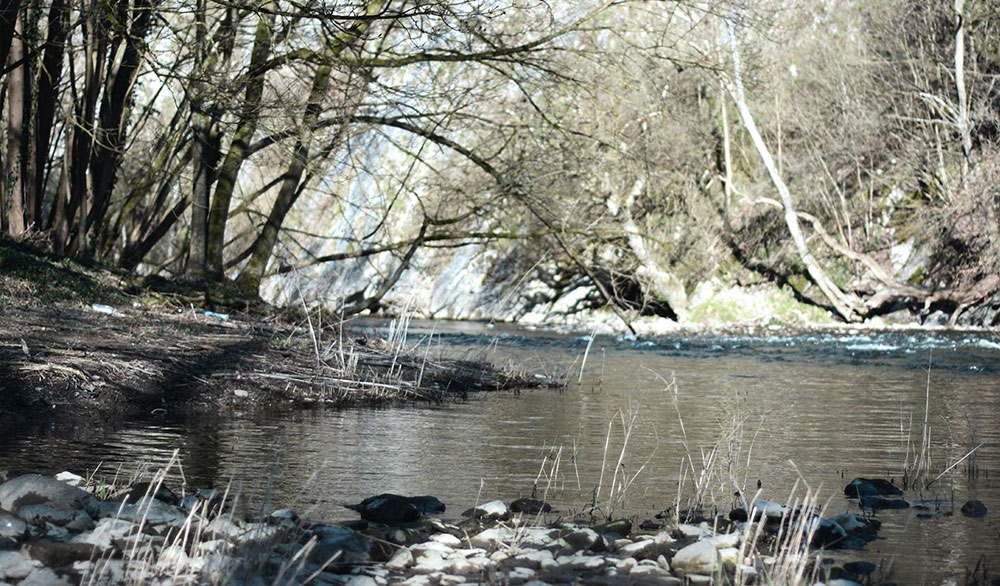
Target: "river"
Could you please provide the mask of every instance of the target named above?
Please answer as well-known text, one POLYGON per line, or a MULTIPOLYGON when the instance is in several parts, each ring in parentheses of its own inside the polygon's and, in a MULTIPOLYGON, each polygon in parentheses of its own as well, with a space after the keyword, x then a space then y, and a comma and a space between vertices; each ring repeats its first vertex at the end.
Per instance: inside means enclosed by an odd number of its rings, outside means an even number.
POLYGON ((962 584, 977 564, 987 563, 991 578, 1000 574, 1000 340, 988 332, 784 333, 766 330, 753 335, 675 335, 661 338, 589 337, 469 323, 415 323, 410 333, 411 343, 430 342, 431 354, 514 361, 543 373, 570 373, 566 390, 530 390, 517 393, 487 393, 439 406, 220 415, 180 420, 167 415, 100 426, 61 421, 9 431, 0 453, 0 469, 87 473, 100 465, 102 474, 131 473, 139 465, 161 466, 177 448, 183 465, 173 479, 196 487, 234 485, 249 508, 293 507, 306 517, 328 520, 356 518, 341 506, 381 492, 436 495, 454 516, 477 502, 537 494, 567 513, 577 513, 596 503, 595 514, 649 518, 679 501, 686 508, 697 491, 694 478, 702 478, 702 503, 726 513, 733 504, 735 487, 751 497, 760 483, 761 498, 784 502, 795 484, 819 490, 828 513, 857 512, 857 505, 843 497, 843 488, 853 476, 893 478, 899 484, 923 437, 926 404, 929 465, 926 489, 907 491, 906 499, 944 499, 955 515, 920 518, 916 509, 879 512, 880 538, 859 551, 829 553, 838 560, 859 559, 873 562, 899 584, 962 584), (968 498, 982 500, 990 510, 986 518, 970 519, 957 511, 968 498), (976 446, 973 456, 946 470, 976 446))

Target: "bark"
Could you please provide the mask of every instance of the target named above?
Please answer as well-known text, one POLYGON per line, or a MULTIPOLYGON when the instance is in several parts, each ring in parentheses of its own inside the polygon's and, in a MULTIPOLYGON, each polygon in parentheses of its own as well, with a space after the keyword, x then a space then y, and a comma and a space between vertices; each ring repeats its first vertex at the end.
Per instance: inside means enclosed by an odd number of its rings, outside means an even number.
POLYGON ((965 27, 964 10, 965 0, 954 0, 954 7, 956 24, 955 31, 955 46, 954 69, 958 103, 957 123, 962 145, 962 149, 965 160, 963 168, 966 172, 972 156, 972 145, 969 120, 964 70, 965 52, 965 27))
POLYGON ((131 27, 126 31, 122 23, 115 27, 116 35, 111 42, 109 52, 111 56, 104 93, 102 99, 90 172, 92 177, 94 204, 88 218, 88 225, 103 224, 110 204, 123 152, 130 109, 131 96, 145 52, 145 39, 152 21, 153 5, 143 0, 137 1, 133 7, 129 7, 128 0, 119 0, 117 18, 119 23, 131 22, 131 27))
POLYGON ((119 264, 127 270, 134 270, 138 265, 159 241, 164 237, 183 214, 190 202, 190 197, 184 197, 175 204, 159 221, 154 229, 143 239, 123 252, 122 259, 119 264))
POLYGON ((309 158, 311 135, 311 128, 318 118, 321 101, 330 86, 331 68, 327 64, 318 68, 312 85, 308 102, 301 124, 301 136, 296 142, 289 166, 285 173, 277 198, 261 231, 251 247, 251 256, 237 278, 237 284, 244 293, 256 295, 279 234, 282 223, 301 192, 299 186, 309 158))
POLYGON ((6 229, 9 234, 15 236, 22 234, 26 229, 25 215, 27 199, 25 193, 24 173, 26 169, 24 151, 27 129, 25 123, 25 109, 29 107, 30 99, 29 79, 27 64, 24 60, 25 53, 24 36, 24 10, 17 14, 14 26, 14 35, 10 43, 8 59, 12 64, 22 60, 22 64, 11 70, 7 77, 7 108, 8 112, 6 156, 4 162, 4 183, 2 188, 5 192, 6 207, 1 210, 7 214, 6 229))
POLYGON ((191 222, 189 242, 189 252, 185 269, 187 276, 191 278, 200 278, 206 274, 208 223, 210 200, 210 190, 215 173, 219 150, 218 137, 213 137, 212 120, 205 103, 207 91, 205 80, 210 66, 208 62, 207 31, 205 0, 199 0, 196 10, 196 49, 199 66, 191 82, 192 104, 192 113, 191 120, 193 132, 192 158, 195 166, 191 200, 191 222))
POLYGON ((256 131, 260 110, 266 72, 259 69, 271 54, 273 29, 275 20, 274 3, 268 2, 259 17, 248 72, 249 77, 240 113, 240 118, 228 151, 219 171, 214 195, 209 212, 206 242, 206 260, 205 273, 218 279, 223 275, 224 261, 225 232, 229 209, 234 194, 239 172, 248 155, 248 146, 256 131))
POLYGON ((783 206, 785 223, 789 231, 798 254, 812 280, 819 288, 841 318, 847 321, 858 321, 860 318, 857 311, 859 303, 847 295, 832 281, 811 252, 806 242, 800 227, 794 202, 789 189, 778 169, 773 158, 756 125, 753 117, 746 103, 742 84, 741 61, 736 35, 735 26, 727 20, 727 25, 733 60, 733 75, 731 79, 721 75, 723 84, 736 106, 742 123, 764 165, 775 188, 778 192, 783 206))
MULTIPOLYGON (((632 191, 618 209, 611 209, 613 215, 621 216, 623 224, 623 230, 630 248, 639 264, 637 276, 644 279, 656 297, 666 302, 677 317, 677 321, 683 321, 687 314, 687 296, 683 283, 674 274, 662 269, 646 246, 646 242, 634 220, 632 213, 632 203, 641 195, 645 185, 644 181, 638 180, 633 187, 632 191)), ((611 199, 608 207, 612 207, 611 199)))
POLYGON ((70 222, 76 219, 75 231, 69 251, 77 255, 87 253, 90 227, 88 223, 89 213, 93 205, 93 185, 88 170, 93 152, 96 110, 106 64, 107 44, 104 36, 105 24, 100 17, 101 5, 93 1, 89 6, 84 6, 85 15, 82 21, 84 42, 83 53, 85 67, 83 97, 76 104, 71 161, 69 177, 70 199, 66 214, 70 222))
POLYGON ((51 136, 57 109, 57 94, 62 74, 65 43, 68 32, 69 14, 67 0, 53 0, 48 15, 48 29, 41 69, 38 76, 37 113, 35 119, 34 146, 34 188, 37 195, 37 206, 35 210, 35 218, 41 220, 41 206, 49 172, 49 159, 51 136))

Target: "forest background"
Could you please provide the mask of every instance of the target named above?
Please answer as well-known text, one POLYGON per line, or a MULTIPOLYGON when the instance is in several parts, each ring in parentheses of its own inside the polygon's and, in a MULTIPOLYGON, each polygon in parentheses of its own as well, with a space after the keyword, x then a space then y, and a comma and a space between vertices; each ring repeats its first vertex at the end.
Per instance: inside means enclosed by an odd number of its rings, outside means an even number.
POLYGON ((0 234, 41 249, 195 287, 211 306, 241 306, 256 300, 320 303, 349 315, 407 304, 430 316, 519 318, 539 308, 610 309, 628 324, 642 314, 695 322, 725 312, 731 291, 773 291, 839 321, 860 322, 887 315, 991 326, 1000 319, 1000 150, 1000 7, 991 1, 841 0, 739 2, 467 0, 372 0, 355 2, 110 0, 3 1, 0 10, 0 173, 0 234))

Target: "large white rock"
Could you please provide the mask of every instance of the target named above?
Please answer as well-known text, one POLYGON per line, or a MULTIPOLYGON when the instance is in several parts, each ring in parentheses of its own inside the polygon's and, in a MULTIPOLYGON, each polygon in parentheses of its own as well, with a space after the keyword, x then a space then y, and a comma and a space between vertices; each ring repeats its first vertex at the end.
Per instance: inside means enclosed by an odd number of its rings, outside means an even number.
POLYGON ((731 548, 717 549, 714 544, 704 539, 679 550, 670 562, 674 570, 682 570, 686 573, 695 574, 711 575, 715 573, 722 567, 728 569, 734 568, 738 555, 738 550, 731 548))
POLYGON ((502 544, 511 543, 515 537, 514 531, 506 528, 499 527, 484 530, 475 536, 471 538, 471 544, 476 547, 480 547, 486 549, 502 544))
POLYGON ((446 533, 439 533, 430 537, 430 541, 443 544, 452 548, 459 548, 462 544, 462 540, 456 536, 446 533))
POLYGON ((406 547, 399 549, 385 565, 386 568, 392 570, 401 570, 408 567, 414 563, 414 557, 412 552, 406 547))
POLYGON ((70 485, 52 478, 35 474, 28 474, 14 478, 0 485, 0 508, 16 513, 21 506, 40 504, 48 504, 56 508, 72 510, 83 509, 95 503, 96 499, 84 490, 70 485))
POLYGON ((637 541, 620 547, 618 551, 622 554, 639 560, 648 559, 655 559, 661 555, 665 555, 669 552, 669 547, 674 541, 666 532, 655 535, 653 538, 637 541))

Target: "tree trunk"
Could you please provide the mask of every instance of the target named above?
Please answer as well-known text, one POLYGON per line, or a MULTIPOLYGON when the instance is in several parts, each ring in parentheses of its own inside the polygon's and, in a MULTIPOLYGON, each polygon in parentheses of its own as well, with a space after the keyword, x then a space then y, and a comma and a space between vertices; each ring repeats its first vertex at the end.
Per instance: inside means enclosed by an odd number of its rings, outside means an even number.
POLYGON ((119 0, 117 16, 121 23, 132 21, 131 29, 117 28, 117 35, 111 42, 111 60, 104 92, 102 99, 90 172, 92 176, 94 204, 88 216, 88 226, 98 226, 104 223, 111 202, 126 136, 127 125, 131 108, 131 95, 144 57, 145 39, 152 21, 152 6, 148 1, 138 0, 134 7, 130 7, 127 0, 119 0))
POLYGON ((36 217, 40 222, 41 216, 41 205, 45 191, 47 177, 50 172, 49 163, 50 141, 56 113, 57 93, 61 78, 69 18, 67 0, 53 0, 48 16, 48 30, 41 70, 38 77, 37 114, 35 118, 34 189, 38 195, 37 199, 38 207, 35 211, 36 217))
POLYGON ((724 86, 737 107, 740 118, 770 176, 771 181, 778 192, 784 208, 784 219, 796 249, 808 273, 838 314, 846 321, 858 321, 859 317, 855 310, 860 304, 848 297, 829 277, 812 254, 801 231, 794 203, 789 190, 780 173, 771 154, 758 129, 745 101, 741 70, 741 63, 736 28, 731 21, 726 20, 733 60, 733 79, 721 77, 724 86))
POLYGON ((84 7, 83 29, 84 43, 83 52, 85 67, 82 103, 76 103, 75 128, 73 135, 70 171, 70 198, 66 216, 72 221, 76 219, 75 231, 70 247, 70 252, 76 255, 87 254, 90 227, 88 223, 89 213, 93 205, 93 186, 88 171, 93 151, 96 109, 104 74, 107 46, 103 32, 106 23, 101 22, 99 3, 94 2, 89 6, 84 7))
POLYGON ((273 31, 275 18, 273 2, 268 2, 259 16, 248 72, 251 76, 248 81, 237 127, 225 158, 219 170, 214 197, 209 212, 206 242, 206 273, 215 278, 222 278, 224 269, 224 254, 226 224, 240 169, 247 157, 249 144, 255 134, 259 116, 266 72, 261 70, 261 66, 268 58, 271 52, 273 31))
POLYGON ((309 158, 311 135, 311 128, 318 118, 321 101, 330 86, 331 68, 328 64, 319 67, 315 75, 307 105, 301 124, 301 134, 294 147, 291 161, 284 175, 278 195, 265 224, 252 246, 250 259, 241 271, 237 279, 237 283, 241 290, 248 294, 256 295, 279 234, 282 223, 301 192, 299 186, 309 158))
POLYGON ((964 157, 963 170, 963 180, 971 161, 972 153, 972 145, 969 121, 967 100, 964 71, 965 51, 965 27, 964 10, 965 0, 954 0, 954 7, 956 24, 955 31, 955 46, 954 69, 958 103, 957 122, 964 157))
POLYGON ((26 231, 25 217, 24 148, 26 138, 25 111, 29 101, 24 98, 29 90, 28 85, 27 62, 23 60, 25 55, 24 36, 24 10, 17 14, 14 26, 14 34, 10 44, 8 59, 11 64, 23 61, 20 65, 11 70, 7 77, 7 106, 8 112, 6 156, 4 162, 4 183, 2 188, 6 193, 5 199, 7 208, 3 210, 7 215, 6 227, 9 235, 18 236, 26 231))

